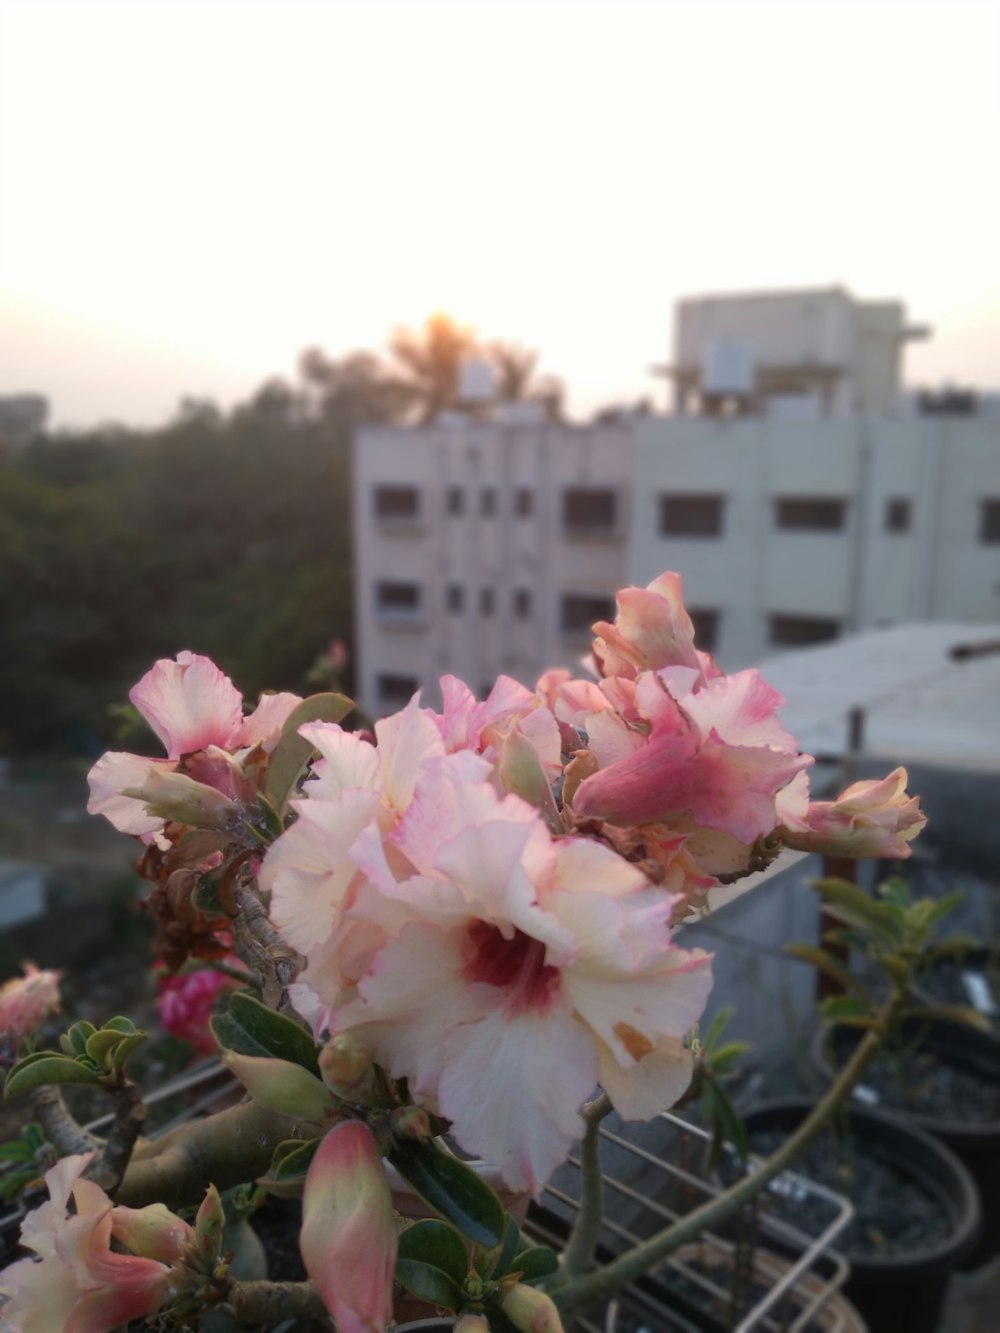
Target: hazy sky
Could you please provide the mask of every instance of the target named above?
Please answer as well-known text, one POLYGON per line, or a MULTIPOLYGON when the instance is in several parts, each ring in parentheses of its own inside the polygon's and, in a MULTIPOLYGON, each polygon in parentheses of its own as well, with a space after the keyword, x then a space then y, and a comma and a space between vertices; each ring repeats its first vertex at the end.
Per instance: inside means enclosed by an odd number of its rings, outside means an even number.
POLYGON ((799 0, 795 3, 471 0, 460 3, 160 0, 0 0, 0 391, 37 390, 50 394, 57 423, 160 422, 186 392, 232 402, 272 373, 290 373, 303 346, 317 343, 332 353, 383 345, 390 330, 443 308, 489 337, 512 337, 542 350, 543 366, 566 379, 573 408, 663 389, 645 371, 669 355, 673 302, 685 293, 841 283, 862 297, 900 297, 935 336, 906 354, 911 382, 965 381, 1000 388, 1000 4, 799 0))

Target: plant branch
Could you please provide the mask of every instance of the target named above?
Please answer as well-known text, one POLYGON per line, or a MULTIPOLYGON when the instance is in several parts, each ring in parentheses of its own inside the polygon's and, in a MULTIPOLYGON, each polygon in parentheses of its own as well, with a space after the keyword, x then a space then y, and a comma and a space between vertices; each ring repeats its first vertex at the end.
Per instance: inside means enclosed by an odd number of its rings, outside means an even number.
POLYGON ((271 1329, 283 1326, 290 1320, 323 1320, 329 1326, 327 1311, 312 1282, 275 1282, 256 1280, 232 1283, 227 1300, 239 1322, 257 1329, 271 1329))
POLYGON ((59 1086, 49 1084, 35 1089, 31 1095, 33 1110, 49 1141, 65 1156, 102 1150, 103 1141, 82 1128, 66 1106, 59 1086))
POLYGON ((130 1080, 126 1079, 113 1091, 117 1104, 112 1126, 99 1157, 88 1173, 89 1177, 110 1195, 114 1196, 123 1179, 137 1141, 147 1117, 147 1110, 138 1087, 130 1080))
POLYGON ((593 1265, 603 1210, 603 1189, 599 1145, 599 1130, 601 1121, 614 1109, 606 1093, 602 1093, 596 1099, 583 1107, 582 1114, 585 1124, 585 1130, 580 1149, 580 1162, 581 1178, 579 1208, 566 1248, 560 1260, 561 1271, 570 1279, 588 1271, 593 1265))
POLYGON ((118 1192, 117 1202, 136 1207, 159 1201, 173 1210, 200 1202, 210 1182, 221 1191, 249 1181, 267 1172, 275 1147, 284 1140, 312 1138, 304 1121, 261 1108, 256 1102, 248 1101, 214 1115, 182 1125, 160 1140, 141 1143, 132 1156, 118 1192))
POLYGON ((271 925, 264 907, 257 895, 247 884, 238 884, 233 895, 238 911, 233 923, 233 938, 235 950, 240 958, 249 969, 260 974, 262 981, 262 997, 265 1004, 278 1011, 285 1006, 287 989, 302 968, 304 960, 284 942, 271 925))
POLYGON ((868 1032, 823 1098, 783 1145, 754 1172, 605 1266, 550 1292, 562 1312, 566 1314, 608 1299, 620 1289, 661 1263, 678 1248, 719 1224, 763 1190, 776 1176, 789 1167, 826 1125, 863 1075, 880 1048, 902 1000, 902 995, 896 992, 876 1017, 873 1028, 868 1032))

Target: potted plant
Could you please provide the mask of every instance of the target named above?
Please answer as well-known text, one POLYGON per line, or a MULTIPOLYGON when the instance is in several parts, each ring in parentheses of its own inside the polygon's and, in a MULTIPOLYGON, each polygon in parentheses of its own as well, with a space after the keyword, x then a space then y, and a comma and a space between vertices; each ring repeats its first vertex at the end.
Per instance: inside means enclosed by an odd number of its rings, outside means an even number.
MULTIPOLYGON (((167 755, 106 754, 92 769, 90 809, 140 841, 161 954, 176 969, 186 958, 237 959, 242 982, 211 1021, 214 1038, 247 1097, 156 1139, 144 1138, 145 1103, 127 1068, 146 1034, 125 1016, 71 1024, 56 1050, 32 1050, 25 980, 5 993, 0 1022, 16 1055, 4 1096, 25 1098, 60 1159, 45 1175, 51 1199, 25 1217, 21 1240, 36 1253, 4 1269, 5 1319, 98 1332, 146 1315, 177 1329, 219 1310, 254 1328, 333 1317, 341 1333, 389 1326, 395 1282, 457 1315, 460 1330, 558 1329, 577 1312, 600 1304, 750 1200, 817 1134, 872 1061, 903 992, 900 976, 823 1101, 759 1170, 602 1266, 594 1261, 602 1205, 597 1133, 610 1108, 639 1121, 678 1101, 705 1060, 694 1032, 711 985, 711 957, 676 942, 675 924, 705 907, 708 889, 765 866, 785 845, 840 854, 904 856, 924 821, 899 769, 881 782, 854 784, 836 802, 810 802, 804 756, 776 716, 781 700, 752 670, 728 678, 696 646, 676 574, 621 592, 616 622, 595 625, 593 681, 549 671, 533 691, 502 677, 484 701, 446 677, 440 713, 412 702, 364 736, 340 725, 352 705, 339 695, 265 695, 248 716, 236 688, 210 660, 188 652, 156 664, 130 693, 167 755), (236 1278, 226 1265, 226 1194, 254 1180, 272 1194, 301 1194, 304 1283, 236 1278), (493 1189, 439 1139, 446 1132, 463 1153, 495 1164, 507 1190, 536 1193, 578 1138, 582 1167, 579 1215, 561 1253, 531 1252, 493 1189), (61 1098, 67 1083, 105 1091, 114 1113, 105 1138, 80 1129, 61 1098), (433 1218, 399 1230, 386 1162, 422 1197, 433 1218)), ((907 940, 919 913, 890 905, 907 940)))

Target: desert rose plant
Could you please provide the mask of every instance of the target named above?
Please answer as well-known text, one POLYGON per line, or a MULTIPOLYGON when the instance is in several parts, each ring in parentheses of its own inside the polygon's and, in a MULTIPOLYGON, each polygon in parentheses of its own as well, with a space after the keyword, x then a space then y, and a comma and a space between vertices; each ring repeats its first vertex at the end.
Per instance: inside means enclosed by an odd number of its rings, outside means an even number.
MULTIPOLYGON (((145 1036, 125 1017, 71 1026, 57 1051, 34 1051, 31 1035, 57 1004, 56 977, 34 971, 0 991, 0 1023, 8 1053, 7 1097, 26 1096, 60 1160, 45 1174, 50 1197, 25 1219, 21 1242, 33 1252, 0 1275, 2 1329, 97 1333, 143 1315, 177 1330, 222 1307, 251 1328, 331 1318, 341 1333, 389 1328, 400 1288, 455 1316, 459 1330, 557 1330, 574 1311, 609 1295, 761 1188, 823 1123, 873 1056, 888 1015, 903 1004, 908 963, 890 966, 891 995, 832 1092, 784 1150, 705 1208, 601 1269, 594 1262, 601 1203, 596 1128, 612 1107, 628 1120, 644 1120, 679 1102, 705 1053, 695 1034, 711 988, 711 956, 677 942, 677 926, 707 910, 710 890, 767 866, 784 847, 857 856, 905 857, 924 820, 902 772, 851 787, 835 802, 810 801, 807 757, 778 720, 782 699, 753 669, 727 676, 696 646, 677 574, 619 593, 616 622, 595 625, 592 678, 550 670, 533 690, 502 676, 484 701, 453 677, 442 680, 440 712, 415 699, 366 734, 343 726, 352 705, 340 695, 265 694, 248 714, 236 686, 209 660, 186 651, 155 665, 130 696, 166 749, 163 757, 107 753, 91 771, 91 809, 140 842, 158 956, 173 977, 162 994, 167 1026, 204 1045, 204 1012, 216 1001, 210 1040, 247 1091, 242 1102, 155 1139, 143 1138, 145 1109, 126 1062, 145 1036), (237 1280, 229 1269, 222 1197, 252 1181, 277 1194, 302 1196, 301 1251, 308 1283, 237 1280), (580 1214, 562 1256, 527 1243, 504 1204, 538 1193, 578 1140, 583 1168, 580 1214), (108 1138, 96 1139, 72 1120, 58 1087, 72 1081, 106 1088, 115 1108, 108 1138), (404 1223, 394 1208, 389 1169, 426 1202, 427 1220, 404 1223), (495 1165, 505 1188, 502 1199, 465 1163, 469 1156, 495 1165)), ((927 923, 882 903, 882 952, 907 960, 927 923)), ((833 906, 855 925, 869 898, 849 888, 833 906)))

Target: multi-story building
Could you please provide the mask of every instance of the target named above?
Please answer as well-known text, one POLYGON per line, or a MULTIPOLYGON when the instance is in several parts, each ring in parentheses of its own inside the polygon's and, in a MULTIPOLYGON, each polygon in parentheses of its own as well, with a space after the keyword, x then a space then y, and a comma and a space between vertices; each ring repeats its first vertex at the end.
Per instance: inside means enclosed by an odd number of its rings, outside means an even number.
POLYGON ((666 568, 680 571, 700 642, 732 670, 783 648, 818 643, 851 632, 902 621, 929 620, 1000 621, 1000 421, 991 417, 902 417, 804 421, 766 419, 648 419, 634 425, 633 519, 629 555, 629 582, 644 583, 666 568))
POLYGON ((439 676, 452 672, 483 693, 502 672, 531 685, 548 666, 574 667, 590 644, 590 624, 614 612, 614 592, 625 583, 628 534, 632 526, 631 432, 624 426, 576 427, 539 424, 456 421, 421 428, 371 428, 358 433, 354 456, 354 514, 358 676, 357 691, 362 708, 376 717, 405 703, 419 685, 433 701, 439 676))

